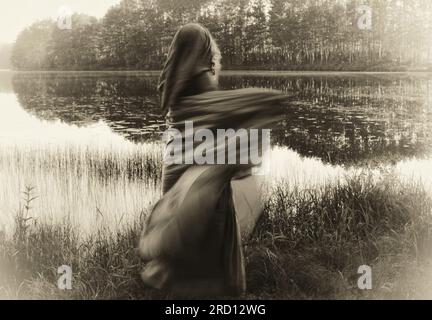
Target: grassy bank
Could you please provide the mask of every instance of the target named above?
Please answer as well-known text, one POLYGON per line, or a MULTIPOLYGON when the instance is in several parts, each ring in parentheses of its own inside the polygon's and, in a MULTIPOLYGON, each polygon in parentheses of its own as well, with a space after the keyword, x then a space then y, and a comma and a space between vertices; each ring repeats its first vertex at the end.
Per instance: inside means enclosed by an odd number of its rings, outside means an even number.
MULTIPOLYGON (((352 176, 344 183, 325 185, 312 189, 295 189, 283 180, 273 186, 265 203, 265 212, 252 237, 244 241, 247 262, 248 292, 246 298, 287 298, 292 299, 343 298, 432 298, 432 266, 431 262, 432 234, 432 197, 419 183, 400 182, 391 172, 377 179, 368 174, 352 176), (372 267, 373 290, 360 291, 357 287, 358 267, 364 264, 372 267)), ((66 224, 50 224, 28 220, 31 215, 31 195, 27 194, 21 210, 17 213, 14 233, 10 235, 2 234, 0 241, 0 296, 10 298, 127 299, 168 298, 169 294, 147 289, 142 286, 138 276, 142 265, 134 251, 144 218, 140 218, 114 233, 102 229, 81 239, 79 230, 66 224), (69 291, 57 290, 57 268, 65 264, 73 268, 73 289, 69 291)))

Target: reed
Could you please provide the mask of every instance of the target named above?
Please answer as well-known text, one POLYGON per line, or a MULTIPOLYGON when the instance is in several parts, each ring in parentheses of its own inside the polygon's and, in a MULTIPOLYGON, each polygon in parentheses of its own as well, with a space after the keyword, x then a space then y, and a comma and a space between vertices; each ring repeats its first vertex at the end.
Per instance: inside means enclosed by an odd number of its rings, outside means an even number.
MULTIPOLYGON (((250 239, 244 239, 247 266, 248 298, 328 299, 337 298, 432 298, 432 277, 430 273, 432 240, 432 198, 420 185, 395 183, 394 178, 387 176, 377 183, 369 175, 354 177, 343 184, 325 185, 313 190, 294 190, 288 185, 282 183, 272 189, 272 195, 266 200, 264 214, 250 239), (373 290, 363 292, 356 287, 358 267, 363 264, 370 265, 373 271, 373 290)), ((116 232, 102 228, 82 238, 79 228, 66 224, 32 223, 25 214, 16 225, 13 236, 9 237, 3 233, 0 248, 1 267, 0 295, 7 298, 58 299, 130 299, 171 298, 169 294, 147 289, 142 286, 138 274, 143 265, 138 259, 135 249, 144 218, 138 218, 132 223, 119 227, 116 232), (57 287, 57 267, 64 264, 70 265, 73 270, 73 290, 61 292, 57 287)))
MULTIPOLYGON (((270 175, 264 177, 263 188, 264 213, 251 237, 244 240, 247 266, 248 298, 413 298, 431 298, 432 198, 427 182, 409 173, 415 171, 409 163, 401 163, 391 168, 349 168, 325 164, 317 159, 300 157, 297 153, 286 148, 275 147, 271 153, 270 175), (358 267, 364 263, 373 267, 373 290, 361 291, 356 287, 358 267)), ((2 228, 0 232, 0 297, 8 298, 55 299, 135 299, 168 298, 169 294, 143 288, 138 275, 142 265, 135 251, 138 236, 151 206, 160 196, 162 149, 161 144, 125 144, 121 148, 110 144, 97 148, 87 145, 49 145, 4 148, 0 156, 0 195, 2 228), (73 290, 63 292, 57 288, 57 268, 65 264, 73 268, 73 290)))

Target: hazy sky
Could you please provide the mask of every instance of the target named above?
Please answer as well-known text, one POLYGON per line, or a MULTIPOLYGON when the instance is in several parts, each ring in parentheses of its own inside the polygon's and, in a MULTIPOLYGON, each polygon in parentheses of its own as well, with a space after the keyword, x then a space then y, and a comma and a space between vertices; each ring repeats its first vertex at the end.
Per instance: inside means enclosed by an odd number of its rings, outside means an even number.
POLYGON ((74 12, 87 14, 98 17, 102 17, 109 7, 120 2, 120 0, 0 0, 0 43, 7 43, 14 42, 19 32, 27 26, 36 21, 51 17, 56 17, 59 9, 65 6, 70 8, 74 12))

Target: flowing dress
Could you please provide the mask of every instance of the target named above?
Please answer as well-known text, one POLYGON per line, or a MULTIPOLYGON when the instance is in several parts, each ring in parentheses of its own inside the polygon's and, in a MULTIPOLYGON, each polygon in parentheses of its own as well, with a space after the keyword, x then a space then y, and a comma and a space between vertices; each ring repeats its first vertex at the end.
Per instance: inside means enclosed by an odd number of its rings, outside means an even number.
MULTIPOLYGON (((167 289, 186 294, 213 295, 238 295, 244 293, 246 289, 244 257, 242 253, 241 234, 249 234, 261 211, 259 204, 259 192, 250 173, 255 164, 166 164, 163 169, 163 197, 155 204, 140 238, 139 249, 142 259, 147 262, 141 275, 144 282, 153 287, 167 289)), ((193 121, 194 129, 208 129, 214 131, 218 129, 260 129, 271 128, 281 119, 282 107, 288 98, 279 91, 253 88, 222 91, 211 91, 179 99, 175 107, 171 108, 169 115, 169 125, 186 135, 184 128, 185 121, 193 121)), ((238 158, 243 150, 236 146, 236 151, 238 158)), ((215 150, 222 147, 216 143, 215 150)))

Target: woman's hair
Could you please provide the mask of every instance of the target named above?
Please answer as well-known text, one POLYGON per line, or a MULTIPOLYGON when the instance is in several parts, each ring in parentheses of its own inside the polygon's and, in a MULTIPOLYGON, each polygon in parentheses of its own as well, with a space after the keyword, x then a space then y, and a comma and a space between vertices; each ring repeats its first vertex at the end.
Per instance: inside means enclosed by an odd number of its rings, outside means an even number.
POLYGON ((211 41, 212 61, 212 66, 215 74, 218 75, 219 75, 221 68, 221 53, 219 48, 216 42, 210 33, 209 34, 211 41))
POLYGON ((215 41, 208 30, 199 24, 191 23, 180 28, 177 32, 170 46, 167 59, 160 77, 158 89, 161 93, 161 106, 165 114, 176 101, 182 92, 184 92, 191 84, 194 79, 206 72, 212 72, 217 78, 221 68, 221 56, 220 51, 215 41))

